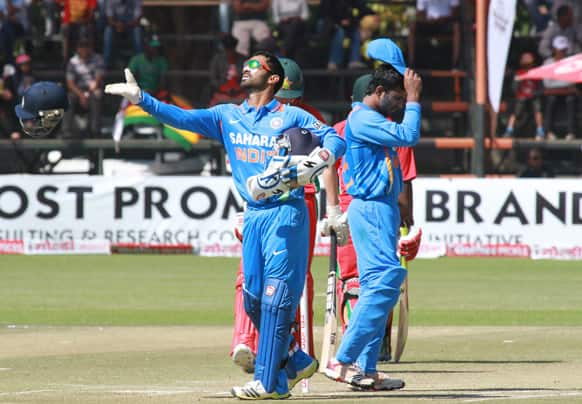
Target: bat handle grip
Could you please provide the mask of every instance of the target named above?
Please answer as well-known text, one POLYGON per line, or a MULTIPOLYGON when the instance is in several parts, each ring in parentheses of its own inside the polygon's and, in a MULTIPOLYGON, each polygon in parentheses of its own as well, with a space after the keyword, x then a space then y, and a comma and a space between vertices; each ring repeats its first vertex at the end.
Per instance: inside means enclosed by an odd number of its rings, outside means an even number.
POLYGON ((334 229, 330 229, 330 246, 332 251, 336 250, 337 246, 337 235, 334 229))
MULTIPOLYGON (((400 236, 403 237, 408 235, 409 234, 409 230, 408 226, 404 225, 400 227, 400 236)), ((400 257, 401 264, 406 270, 407 268, 407 261, 405 257, 403 256, 400 257)))

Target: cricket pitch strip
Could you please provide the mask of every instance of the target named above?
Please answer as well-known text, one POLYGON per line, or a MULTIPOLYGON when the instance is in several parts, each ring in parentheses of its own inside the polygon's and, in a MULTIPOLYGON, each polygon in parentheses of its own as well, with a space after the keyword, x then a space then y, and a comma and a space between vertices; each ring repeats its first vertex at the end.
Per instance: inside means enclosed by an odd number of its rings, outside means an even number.
MULTIPOLYGON (((252 378, 233 365, 228 355, 232 331, 230 327, 75 327, 4 326, 0 330, 0 403, 150 403, 235 402, 229 393, 231 387, 243 384, 252 378)), ((429 400, 443 402, 475 403, 484 402, 503 403, 582 402, 582 327, 486 327, 449 326, 445 327, 410 327, 407 346, 400 363, 379 364, 380 369, 406 381, 404 390, 388 392, 365 392, 351 391, 348 386, 333 382, 318 374, 311 379, 310 392, 303 394, 298 386, 289 400, 305 402, 374 402, 411 403, 429 400)), ((315 329, 316 346, 320 347, 322 331, 321 327, 315 329)))

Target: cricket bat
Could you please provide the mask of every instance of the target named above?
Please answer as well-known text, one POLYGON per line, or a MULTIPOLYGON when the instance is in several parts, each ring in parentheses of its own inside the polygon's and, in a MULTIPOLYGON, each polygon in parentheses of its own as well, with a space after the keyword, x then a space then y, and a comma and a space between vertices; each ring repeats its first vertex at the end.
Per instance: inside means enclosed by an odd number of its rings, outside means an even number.
POLYGON ((335 354, 337 339, 337 330, 338 326, 337 319, 337 294, 336 290, 337 252, 337 238, 333 229, 330 234, 330 248, 329 267, 327 288, 326 297, 326 305, 324 329, 323 336, 322 349, 319 366, 319 372, 324 373, 329 361, 335 354))
MULTIPOLYGON (((310 340, 309 325, 309 313, 308 296, 307 277, 306 277, 302 294, 300 302, 300 343, 301 349, 305 352, 309 353, 310 340)), ((302 388, 302 393, 309 393, 310 389, 309 382, 309 378, 305 378, 301 380, 302 388)))
MULTIPOLYGON (((409 321, 409 309, 408 286, 408 277, 407 275, 401 287, 399 310, 399 318, 398 325, 396 346, 394 360, 397 364, 400 360, 402 355, 407 341, 409 321)), ((400 232, 401 236, 406 236, 408 233, 408 227, 401 227, 400 232)), ((408 265, 405 257, 401 257, 401 265, 406 269, 408 269, 408 265)))

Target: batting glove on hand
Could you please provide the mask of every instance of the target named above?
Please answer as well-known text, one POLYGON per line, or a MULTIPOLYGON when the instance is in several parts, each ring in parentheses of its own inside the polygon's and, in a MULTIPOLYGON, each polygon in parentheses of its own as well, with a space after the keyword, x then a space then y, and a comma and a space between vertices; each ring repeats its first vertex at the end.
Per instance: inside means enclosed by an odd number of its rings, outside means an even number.
POLYGON ((322 220, 321 225, 321 235, 325 236, 329 236, 332 229, 335 231, 338 245, 343 246, 348 242, 349 236, 349 227, 347 221, 347 212, 343 213, 338 205, 331 205, 326 207, 327 217, 322 220))
POLYGON ((122 83, 108 84, 105 88, 105 92, 114 95, 119 95, 127 99, 133 104, 139 104, 142 100, 142 92, 138 85, 136 80, 130 70, 128 68, 124 69, 126 82, 122 83))
POLYGON ((305 185, 309 183, 313 183, 318 175, 326 168, 335 162, 335 158, 331 152, 325 148, 317 147, 307 156, 300 156, 302 157, 297 163, 281 171, 282 180, 292 188, 305 185))
POLYGON ((247 178, 247 189, 252 198, 253 199, 258 201, 275 195, 281 195, 291 190, 292 189, 289 184, 283 181, 281 173, 288 165, 297 161, 297 156, 273 156, 270 161, 266 169, 263 173, 247 178))
POLYGON ((407 235, 400 238, 398 244, 398 249, 400 256, 405 258, 408 262, 414 260, 418 253, 420 247, 422 235, 422 229, 418 228, 415 232, 412 232, 407 235))

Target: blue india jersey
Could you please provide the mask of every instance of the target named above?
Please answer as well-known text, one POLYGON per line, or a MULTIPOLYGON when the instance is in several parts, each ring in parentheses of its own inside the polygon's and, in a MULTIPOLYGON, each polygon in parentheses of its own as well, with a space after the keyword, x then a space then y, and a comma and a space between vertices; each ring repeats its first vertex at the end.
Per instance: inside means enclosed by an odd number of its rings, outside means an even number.
MULTIPOLYGON (((251 206, 261 206, 279 203, 281 196, 276 196, 260 201, 254 201, 248 193, 246 185, 247 179, 264 171, 274 151, 276 137, 291 127, 301 127, 307 129, 320 138, 322 146, 330 150, 337 159, 345 150, 345 142, 337 134, 334 129, 318 121, 314 116, 299 108, 282 104, 275 99, 266 105, 257 109, 251 106, 245 100, 241 105, 229 104, 220 104, 208 109, 185 110, 178 107, 161 102, 144 92, 141 107, 162 122, 180 129, 185 129, 219 141, 223 144, 230 160, 235 186, 245 201, 251 206)), ((303 187, 290 191, 287 199, 296 199, 303 198, 303 187)))
POLYGON ((414 146, 419 140, 421 111, 419 103, 407 102, 403 122, 399 124, 388 120, 378 112, 372 109, 363 103, 355 102, 348 117, 345 132, 345 138, 347 147, 343 162, 343 178, 347 192, 352 196, 363 199, 371 199, 388 195, 398 196, 402 187, 402 174, 396 148, 414 146))

